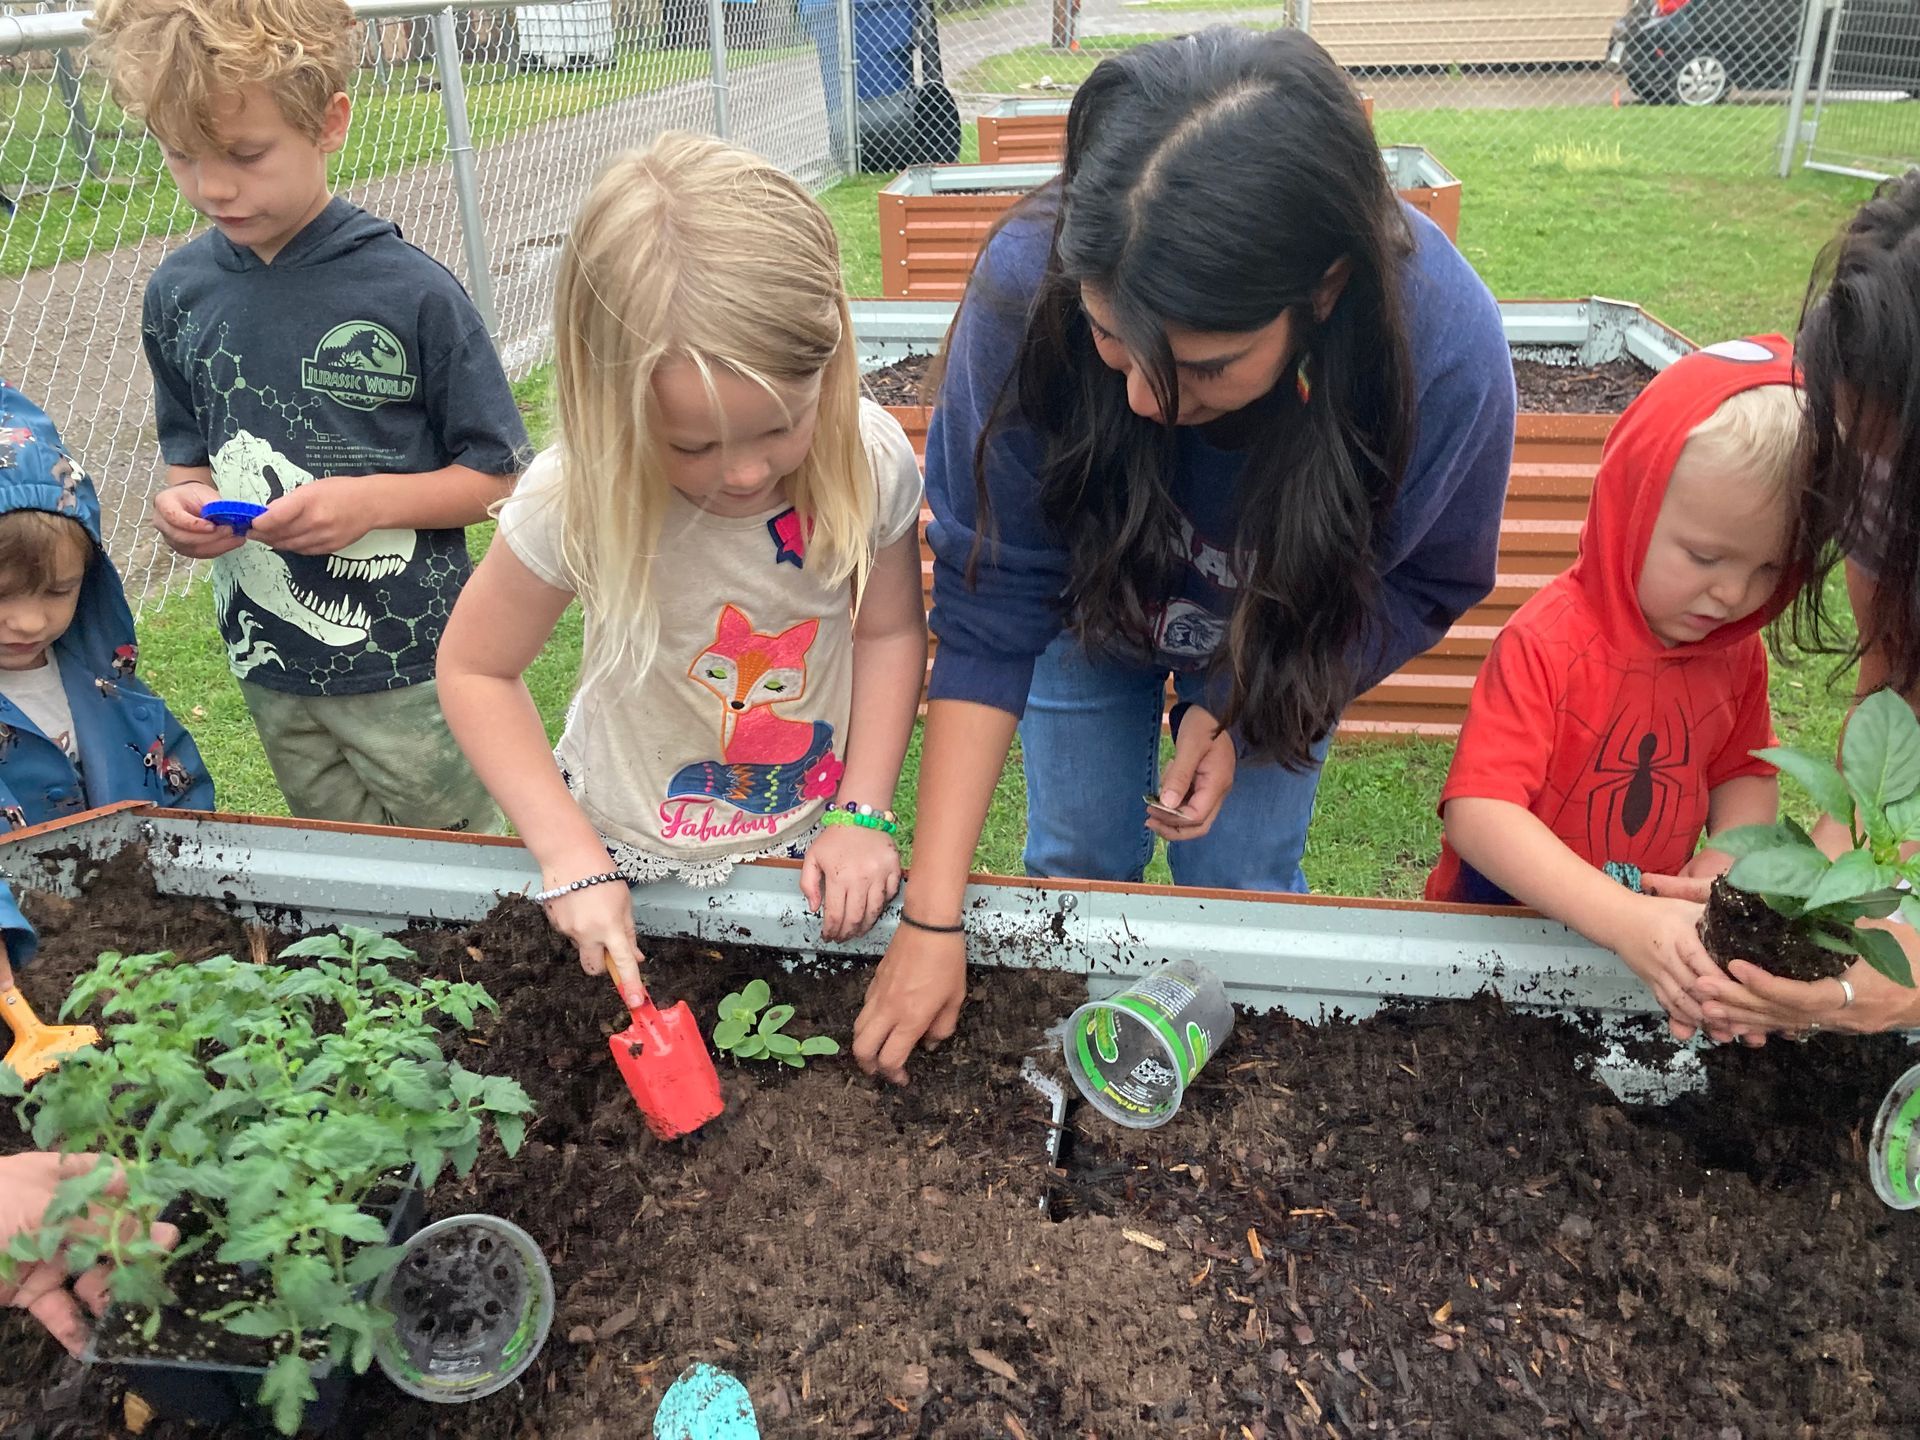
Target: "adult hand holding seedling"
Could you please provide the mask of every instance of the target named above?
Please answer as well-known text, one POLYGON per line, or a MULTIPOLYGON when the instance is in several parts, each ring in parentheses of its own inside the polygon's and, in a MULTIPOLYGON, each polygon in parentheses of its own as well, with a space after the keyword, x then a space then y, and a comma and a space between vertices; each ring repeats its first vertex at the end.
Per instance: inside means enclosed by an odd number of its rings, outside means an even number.
MULTIPOLYGON (((1803 1034, 1814 1028, 1852 1033, 1877 1033, 1920 1025, 1920 997, 1863 961, 1852 966, 1841 976, 1803 982, 1776 975, 1749 959, 1735 958, 1724 972, 1718 969, 1698 977, 1691 990, 1711 1026, 1739 1029, 1752 1044, 1762 1043, 1766 1032, 1803 1034)), ((1705 879, 1648 875, 1641 881, 1649 893, 1705 901, 1711 882, 1705 879)), ((1920 940, 1910 928, 1869 921, 1876 928, 1888 931, 1915 960, 1920 960, 1920 940)))
MULTIPOLYGON (((28 1311, 70 1354, 83 1354, 91 1333, 82 1306, 96 1316, 106 1311, 110 1266, 102 1262, 70 1278, 64 1246, 61 1253, 47 1259, 19 1263, 10 1280, 0 1279, 0 1304, 28 1311)), ((0 1249, 39 1231, 63 1183, 89 1176, 102 1161, 98 1155, 87 1153, 59 1155, 42 1151, 0 1156, 0 1249)), ((70 1244, 99 1238, 101 1226, 92 1219, 76 1218, 65 1226, 70 1244)), ((155 1243, 170 1249, 178 1241, 179 1231, 170 1224, 156 1224, 148 1234, 155 1243)), ((107 1185, 105 1194, 125 1193, 125 1178, 117 1175, 107 1185)))
POLYGON ((1175 738, 1175 753, 1161 776, 1159 800, 1163 813, 1148 812, 1147 828, 1168 841, 1195 840, 1209 832, 1233 784, 1237 759, 1234 743, 1210 713, 1197 705, 1189 705, 1181 715, 1175 738), (1164 812, 1178 812, 1178 818, 1164 812))

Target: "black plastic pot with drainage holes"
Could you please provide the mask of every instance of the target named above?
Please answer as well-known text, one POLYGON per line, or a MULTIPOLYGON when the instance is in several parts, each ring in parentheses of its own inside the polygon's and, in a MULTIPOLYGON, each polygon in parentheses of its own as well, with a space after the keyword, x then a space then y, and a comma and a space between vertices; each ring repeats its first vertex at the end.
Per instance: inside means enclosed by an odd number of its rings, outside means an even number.
MULTIPOLYGON (((262 1434, 272 1433, 272 1425, 259 1405, 258 1392, 269 1367, 179 1358, 98 1354, 98 1341, 84 1356, 86 1364, 114 1375, 161 1418, 206 1425, 257 1424, 262 1434)), ((325 1435, 337 1427, 350 1386, 362 1377, 323 1358, 314 1361, 311 1372, 318 1398, 309 1403, 301 1426, 304 1434, 325 1435)), ((425 1219, 424 1196, 415 1171, 395 1198, 365 1208, 387 1222, 386 1244, 400 1245, 422 1227, 425 1219)), ((110 1310, 100 1328, 111 1333, 114 1312, 110 1310)), ((355 1293, 362 1299, 373 1287, 371 1280, 355 1293)), ((256 1267, 233 1267, 242 1274, 256 1267)))

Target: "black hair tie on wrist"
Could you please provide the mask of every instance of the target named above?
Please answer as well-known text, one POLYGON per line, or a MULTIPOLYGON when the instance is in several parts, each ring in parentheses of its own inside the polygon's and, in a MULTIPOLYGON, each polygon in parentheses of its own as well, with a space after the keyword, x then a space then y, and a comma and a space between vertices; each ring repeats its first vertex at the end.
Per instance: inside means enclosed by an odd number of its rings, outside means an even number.
POLYGON ((915 920, 902 909, 900 921, 910 927, 924 932, 940 934, 962 934, 966 929, 963 923, 951 925, 935 925, 915 920))

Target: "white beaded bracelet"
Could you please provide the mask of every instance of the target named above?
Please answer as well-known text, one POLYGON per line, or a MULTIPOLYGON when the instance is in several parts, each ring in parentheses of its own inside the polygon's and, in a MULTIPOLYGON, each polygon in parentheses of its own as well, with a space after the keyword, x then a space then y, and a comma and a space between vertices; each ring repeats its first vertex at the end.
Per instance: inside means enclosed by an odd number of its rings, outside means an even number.
POLYGON ((624 880, 620 870, 611 870, 533 894, 529 897, 533 903, 541 904, 593 886, 624 880))

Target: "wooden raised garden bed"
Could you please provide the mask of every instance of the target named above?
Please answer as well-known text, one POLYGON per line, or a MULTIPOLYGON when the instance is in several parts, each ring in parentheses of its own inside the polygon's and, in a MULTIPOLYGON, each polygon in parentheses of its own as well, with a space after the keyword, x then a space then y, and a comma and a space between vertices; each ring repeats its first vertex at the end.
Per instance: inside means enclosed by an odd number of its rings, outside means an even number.
MULTIPOLYGON (((524 1084, 536 1107, 517 1159, 489 1142, 467 1179, 441 1181, 433 1211, 494 1213, 528 1228, 552 1264, 559 1308, 550 1342, 518 1384, 467 1406, 406 1400, 373 1374, 349 1395, 336 1434, 369 1440, 648 1435, 664 1390, 689 1362, 721 1366, 747 1385, 763 1438, 1202 1440, 1202 1436, 1909 1435, 1920 1416, 1920 1341, 1903 1318, 1920 1269, 1920 1228, 1889 1222, 1851 1137, 1910 1058, 1898 1036, 1708 1052, 1704 1090, 1666 1106, 1625 1105, 1602 1082, 1604 1039, 1551 1009, 1599 997, 1581 964, 1625 970, 1575 943, 1552 970, 1529 965, 1529 941, 1566 933, 1537 921, 1450 909, 1011 883, 980 888, 974 955, 983 965, 961 1030, 898 1091, 862 1081, 843 1058, 792 1070, 721 1064, 729 1111, 692 1142, 663 1145, 647 1134, 610 1063, 604 1036, 623 1020, 530 905, 493 896, 538 874, 517 845, 136 812, 0 841, 0 864, 18 881, 63 892, 29 897, 44 951, 21 982, 47 1012, 102 948, 245 953, 244 921, 266 921, 283 939, 348 918, 399 934, 416 958, 389 962, 402 974, 483 982, 499 1003, 450 1053, 524 1084), (1396 988, 1465 995, 1486 984, 1510 995, 1396 1007, 1316 1026, 1254 1002, 1163 1129, 1127 1132, 1073 1107, 1057 1167, 1042 1157, 1050 1112, 1019 1075, 1026 1056, 1055 1065, 1045 1028, 1084 997, 1091 957, 1200 952, 1215 941, 1273 988, 1287 964, 1364 986, 1363 1013, 1396 988), (148 825, 153 868, 112 855, 148 825), (1441 936, 1460 943, 1452 967, 1411 972, 1407 959, 1442 960, 1441 936), (1317 932, 1320 962, 1287 947, 1317 932)), ((733 943, 777 939, 811 952, 789 867, 745 866, 725 895, 651 886, 637 900, 658 996, 686 998, 707 1024, 722 993, 765 977, 807 1030, 847 1037, 868 973, 733 943)), ((120 1434, 117 1385, 73 1368, 19 1311, 0 1312, 0 1434, 120 1434)))
MULTIPOLYGON (((961 297, 980 249, 993 226, 1022 195, 1054 179, 1060 168, 1056 160, 1009 164, 911 166, 878 193, 883 295, 893 298, 953 300, 961 297)), ((1460 210, 1460 182, 1426 150, 1416 146, 1382 146, 1382 154, 1397 192, 1411 205, 1429 215, 1451 239, 1457 239, 1460 210)))
MULTIPOLYGON (((1342 721, 1342 734, 1456 734, 1477 670, 1499 628, 1520 604, 1572 561, 1602 447, 1618 413, 1652 374, 1693 348, 1692 342, 1632 304, 1595 297, 1586 300, 1502 302, 1501 313, 1521 386, 1521 406, 1507 503, 1503 514, 1497 583, 1488 598, 1461 618, 1440 644, 1355 701, 1342 721)), ((955 310, 952 304, 866 300, 853 302, 864 370, 921 453, 930 411, 917 401, 915 375, 940 345, 955 310)), ((932 565, 923 537, 923 575, 930 592, 932 565)))
MULTIPOLYGON (((1001 100, 977 117, 978 156, 981 163, 1059 162, 1064 154, 1067 116, 1071 105, 1071 98, 1017 98, 1001 100)), ((1365 114, 1371 124, 1374 105, 1371 95, 1359 96, 1365 114)))

